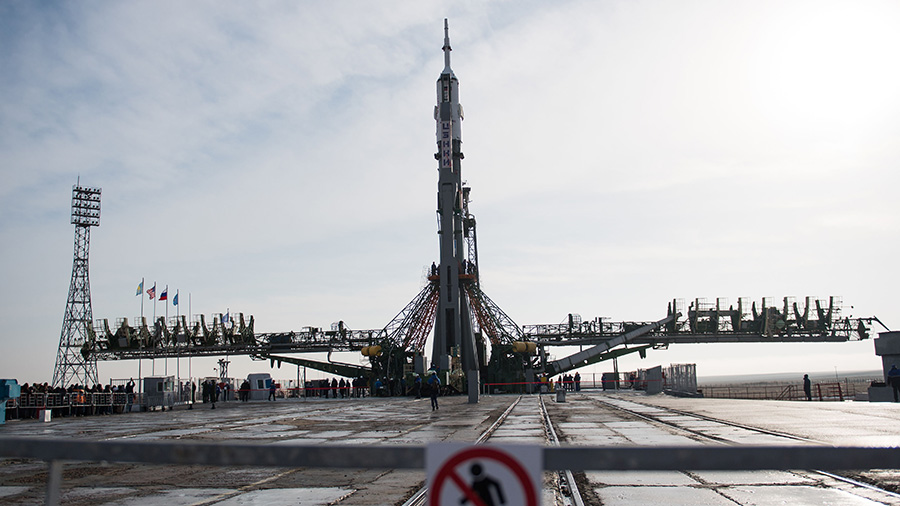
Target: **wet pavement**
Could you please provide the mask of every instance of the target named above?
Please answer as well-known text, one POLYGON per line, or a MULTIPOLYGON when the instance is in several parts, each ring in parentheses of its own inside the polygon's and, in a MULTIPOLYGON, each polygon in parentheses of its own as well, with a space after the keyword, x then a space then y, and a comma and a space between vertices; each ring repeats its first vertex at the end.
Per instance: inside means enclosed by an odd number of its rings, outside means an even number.
MULTIPOLYGON (((439 411, 431 411, 429 401, 404 398, 370 399, 291 400, 217 403, 215 411, 201 404, 192 409, 57 419, 50 422, 12 421, 0 427, 0 435, 98 440, 243 442, 260 444, 421 445, 439 441, 475 441, 517 397, 498 395, 482 397, 478 404, 470 405, 465 397, 444 397, 439 411)), ((808 444, 900 446, 900 405, 860 403, 818 403, 679 398, 628 393, 570 392, 565 403, 555 403, 551 395, 543 397, 563 444, 601 446, 613 445, 808 444), (712 419, 727 420, 749 427, 722 424, 712 419), (791 434, 803 439, 784 439, 774 433, 791 434), (761 427, 773 433, 760 433, 751 427, 761 427)), ((202 466, 156 466, 102 463, 69 463, 63 470, 62 504, 153 505, 399 505, 422 485, 425 471, 345 469, 222 468, 202 466)), ((811 471, 704 472, 586 472, 580 476, 586 503, 609 505, 664 504, 754 505, 775 504, 900 504, 900 497, 869 490, 811 471)), ((43 504, 46 477, 45 463, 8 459, 0 461, 0 501, 4 504, 43 504)), ((537 395, 523 397, 489 441, 498 444, 546 444, 537 395)), ((552 494, 544 493, 545 505, 552 500, 552 494)))

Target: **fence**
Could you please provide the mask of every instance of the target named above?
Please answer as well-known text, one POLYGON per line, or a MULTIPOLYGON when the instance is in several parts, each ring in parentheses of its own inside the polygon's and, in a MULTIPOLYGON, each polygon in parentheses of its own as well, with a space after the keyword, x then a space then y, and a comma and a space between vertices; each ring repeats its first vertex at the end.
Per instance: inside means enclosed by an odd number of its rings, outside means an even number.
POLYGON ((37 418, 39 411, 50 410, 54 417, 65 416, 74 416, 119 413, 129 410, 129 406, 140 406, 144 400, 141 394, 115 393, 100 392, 92 393, 74 392, 65 394, 53 393, 41 393, 23 394, 16 398, 12 398, 7 401, 7 417, 11 419, 24 418, 37 418))
MULTIPOLYGON (((44 460, 49 464, 46 505, 59 505, 63 461, 86 461, 148 464, 314 468, 424 469, 426 447, 398 445, 371 446, 324 445, 286 446, 172 442, 89 442, 66 439, 0 438, 0 457, 44 460)), ((621 446, 617 447, 541 447, 543 471, 662 470, 779 470, 805 469, 828 470, 869 469, 876 461, 878 469, 900 469, 900 448, 802 446, 788 447, 744 446, 740 447, 716 446, 642 447, 621 446)))
MULTIPOLYGON (((712 398, 751 399, 764 400, 806 400, 806 395, 801 385, 794 383, 761 383, 726 385, 703 385, 698 389, 705 398, 712 398)), ((872 380, 858 378, 856 379, 846 379, 842 382, 826 382, 813 384, 811 393, 813 400, 824 401, 841 401, 854 398, 858 395, 867 393, 872 380)))

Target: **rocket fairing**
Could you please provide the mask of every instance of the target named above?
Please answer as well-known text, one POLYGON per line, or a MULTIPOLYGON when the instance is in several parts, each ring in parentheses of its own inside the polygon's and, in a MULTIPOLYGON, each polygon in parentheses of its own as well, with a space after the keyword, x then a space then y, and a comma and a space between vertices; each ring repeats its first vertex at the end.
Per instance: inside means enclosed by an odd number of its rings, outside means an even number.
MULTIPOLYGON (((437 102, 434 115, 437 125, 437 134, 439 169, 453 170, 453 154, 454 149, 453 142, 461 143, 461 122, 463 118, 462 109, 459 103, 458 88, 458 81, 450 66, 450 47, 448 23, 446 19, 444 29, 445 33, 443 50, 444 54, 444 68, 437 82, 437 102)), ((459 152, 458 145, 455 151, 459 152)))

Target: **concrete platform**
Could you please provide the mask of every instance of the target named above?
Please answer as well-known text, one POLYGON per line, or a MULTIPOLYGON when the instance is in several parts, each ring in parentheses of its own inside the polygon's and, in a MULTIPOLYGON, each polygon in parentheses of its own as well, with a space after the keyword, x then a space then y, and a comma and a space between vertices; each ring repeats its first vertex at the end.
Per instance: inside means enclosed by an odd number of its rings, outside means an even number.
MULTIPOLYGON (((198 404, 195 409, 58 419, 48 423, 13 420, 0 428, 0 435, 108 440, 177 440, 241 442, 265 444, 333 444, 372 445, 381 443, 423 445, 436 441, 473 441, 516 399, 513 395, 485 396, 474 406, 464 397, 442 397, 440 410, 431 412, 429 401, 402 398, 266 401, 217 403, 215 411, 198 404)), ((555 396, 543 396, 559 435, 572 445, 636 445, 787 444, 776 436, 701 418, 694 414, 807 438, 808 444, 900 446, 900 404, 832 403, 678 398, 627 393, 585 392, 567 394, 566 403, 555 403, 555 396), (625 409, 674 424, 664 425, 634 416, 625 409), (705 436, 718 438, 713 444, 705 436)), ((366 505, 399 504, 422 485, 424 471, 226 468, 79 463, 64 467, 63 504, 163 504, 167 506, 194 504, 243 504, 366 505)), ((688 472, 584 472, 586 503, 610 505, 658 504, 900 504, 900 497, 868 490, 810 471, 688 472)), ((0 462, 0 501, 4 504, 42 504, 47 466, 39 462, 7 460, 0 462)), ((504 424, 494 433, 491 443, 544 444, 538 396, 523 397, 504 424)), ((897 474, 870 471, 875 479, 894 480, 897 474)))

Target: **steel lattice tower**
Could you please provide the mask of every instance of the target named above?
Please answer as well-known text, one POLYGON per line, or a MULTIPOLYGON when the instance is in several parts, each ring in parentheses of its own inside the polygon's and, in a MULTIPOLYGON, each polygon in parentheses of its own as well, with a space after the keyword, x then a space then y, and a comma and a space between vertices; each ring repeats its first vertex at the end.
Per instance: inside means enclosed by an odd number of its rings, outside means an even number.
POLYGON ((86 357, 81 350, 93 348, 92 311, 89 278, 89 261, 90 227, 99 226, 101 189, 85 187, 75 184, 72 193, 72 204, 71 223, 75 225, 74 258, 71 280, 61 333, 52 386, 57 387, 73 384, 90 385, 99 384, 96 359, 86 357))

